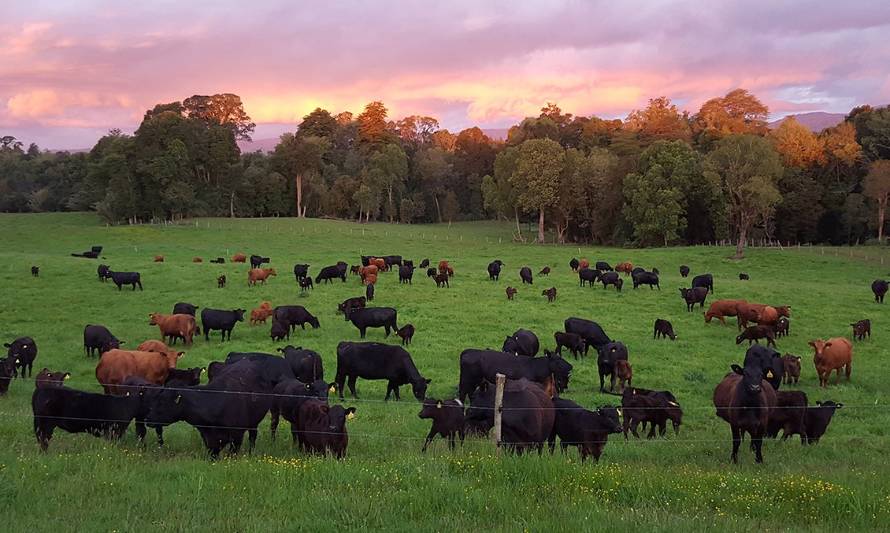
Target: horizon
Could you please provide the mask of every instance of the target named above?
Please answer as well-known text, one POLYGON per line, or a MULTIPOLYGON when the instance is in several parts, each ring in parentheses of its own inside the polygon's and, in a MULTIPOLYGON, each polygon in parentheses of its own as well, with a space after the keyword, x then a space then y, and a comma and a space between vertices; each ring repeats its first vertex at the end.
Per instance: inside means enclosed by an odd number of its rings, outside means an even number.
POLYGON ((133 132, 146 110, 159 103, 181 100, 195 94, 236 93, 257 125, 256 140, 295 130, 302 117, 316 107, 358 114, 367 102, 379 100, 388 106, 391 120, 414 114, 433 116, 452 133, 474 125, 486 130, 508 128, 552 101, 570 114, 622 119, 654 97, 667 96, 681 109, 694 114, 703 102, 741 86, 756 95, 770 108, 770 120, 808 112, 846 113, 858 104, 882 105, 890 100, 890 75, 878 65, 890 63, 890 47, 882 37, 890 27, 890 10, 862 1, 814 7, 812 2, 795 1, 776 8, 768 2, 731 2, 702 11, 689 2, 628 3, 619 6, 570 2, 424 5, 404 2, 380 5, 352 2, 312 9, 312 14, 283 2, 263 2, 231 18, 234 2, 181 5, 165 2, 125 8, 97 0, 83 3, 42 3, 12 6, 0 27, 0 133, 51 150, 86 150, 111 128, 133 132))

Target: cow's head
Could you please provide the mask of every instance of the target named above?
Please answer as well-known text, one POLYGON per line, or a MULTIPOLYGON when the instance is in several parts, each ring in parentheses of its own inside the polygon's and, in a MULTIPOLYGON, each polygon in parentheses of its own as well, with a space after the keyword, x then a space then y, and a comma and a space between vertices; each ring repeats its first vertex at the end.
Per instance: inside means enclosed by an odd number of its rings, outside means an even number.
POLYGON ((606 405, 604 406, 600 406, 595 412, 600 416, 609 433, 618 433, 622 432, 622 428, 620 420, 621 413, 620 409, 610 405, 606 405))
POLYGON ((149 325, 153 326, 158 325, 160 319, 162 315, 159 313, 151 313, 149 314, 150 320, 149 325))
POLYGON ((734 373, 742 376, 741 385, 744 391, 751 394, 759 394, 762 389, 763 371, 761 367, 757 365, 748 365, 743 368, 736 364, 730 365, 734 373))
POLYGON ((816 339, 816 340, 808 342, 809 345, 814 348, 816 357, 821 357, 823 354, 825 349, 830 347, 833 344, 829 341, 825 341, 821 339, 816 339))
POLYGON ((243 321, 245 312, 247 312, 243 309, 238 309, 234 310, 234 312, 236 314, 238 322, 239 321, 243 321))
POLYGON ((412 390, 414 395, 417 400, 424 401, 427 389, 429 383, 431 383, 431 379, 421 377, 412 383, 412 390))
POLYGON ((572 369, 572 365, 567 361, 555 353, 545 352, 545 358, 547 359, 550 372, 554 377, 556 382, 557 391, 561 393, 567 389, 572 369))
POLYGON ((428 398, 423 401, 422 407, 417 416, 422 419, 435 419, 440 417, 442 410, 445 406, 442 400, 428 398))
POLYGON ((320 326, 319 319, 318 321, 317 317, 309 315, 309 322, 313 329, 318 329, 320 326))

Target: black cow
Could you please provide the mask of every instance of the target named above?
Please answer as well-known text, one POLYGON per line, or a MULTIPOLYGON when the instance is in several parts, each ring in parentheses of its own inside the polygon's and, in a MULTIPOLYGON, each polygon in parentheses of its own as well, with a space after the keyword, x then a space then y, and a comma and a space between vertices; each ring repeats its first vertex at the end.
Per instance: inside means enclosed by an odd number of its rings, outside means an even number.
POLYGON ((713 277, 711 273, 706 273, 695 276, 692 281, 691 288, 702 287, 708 288, 709 292, 714 292, 713 277))
POLYGON ((299 282, 304 278, 308 277, 308 270, 310 265, 306 264, 295 264, 293 270, 295 277, 296 281, 299 282))
POLYGON ((205 372, 205 369, 200 367, 193 367, 195 368, 183 369, 179 369, 171 368, 166 379, 163 386, 174 387, 195 386, 200 384, 201 375, 205 372))
POLYGON ((323 267, 315 279, 316 284, 323 282, 328 283, 332 283, 334 279, 340 278, 342 282, 346 282, 346 270, 340 268, 339 264, 323 267))
POLYGON ((299 347, 295 347, 288 345, 283 348, 279 348, 278 351, 283 353, 285 361, 289 364, 294 376, 298 379, 306 383, 311 383, 317 380, 324 380, 324 375, 323 362, 321 356, 315 351, 299 347))
POLYGON ((375 285, 374 283, 370 283, 366 285, 366 301, 372 301, 374 300, 375 292, 375 285))
POLYGON ((460 375, 458 399, 464 401, 466 397, 484 381, 495 382, 497 373, 503 374, 510 379, 516 379, 525 378, 542 384, 551 377, 555 378, 556 389, 561 392, 567 388, 571 373, 572 365, 558 355, 546 351, 544 357, 539 358, 517 357, 513 354, 491 350, 467 349, 460 354, 460 375))
POLYGON ((240 361, 248 361, 253 367, 252 372, 262 378, 263 382, 268 384, 269 389, 284 380, 291 379, 296 379, 294 368, 290 361, 282 357, 271 354, 258 352, 229 352, 226 358, 224 367, 215 369, 214 374, 209 377, 209 382, 213 383, 227 373, 234 364, 240 361))
POLYGON ((740 273, 739 276, 739 280, 750 280, 750 278, 748 274, 746 273, 740 273))
POLYGON ((215 259, 210 260, 210 263, 219 264, 224 264, 225 262, 225 258, 221 257, 218 257, 215 259))
POLYGON ((287 379, 276 384, 272 391, 274 398, 271 409, 271 437, 274 441, 279 423, 279 417, 283 418, 291 424, 291 432, 294 446, 298 441, 298 431, 297 427, 299 410, 302 404, 311 399, 327 400, 330 388, 333 384, 329 385, 322 380, 318 380, 308 383, 295 379, 287 379))
POLYGON ((183 302, 179 302, 174 305, 172 313, 175 314, 187 314, 192 316, 196 316, 196 310, 200 307, 189 303, 183 302))
POLYGON ((807 434, 807 444, 816 444, 824 434, 836 410, 843 407, 843 404, 829 400, 824 402, 817 401, 815 406, 808 406, 806 410, 805 419, 805 426, 807 434))
POLYGON ((398 255, 388 255, 380 257, 384 260, 385 264, 390 268, 394 266, 402 266, 403 263, 402 256, 398 255))
POLYGON ((89 356, 95 354, 100 355, 109 350, 119 348, 123 342, 116 338, 105 326, 99 325, 85 325, 83 336, 84 340, 84 351, 89 356))
POLYGON ((34 433, 41 450, 46 451, 55 429, 59 428, 70 433, 88 433, 95 436, 103 436, 116 439, 121 438, 132 420, 136 417, 141 405, 141 398, 137 393, 124 396, 115 396, 93 393, 63 387, 35 388, 32 398, 32 410, 34 418, 34 433))
POLYGON ((455 439, 458 435, 462 445, 465 437, 465 417, 463 404, 457 399, 443 401, 435 399, 428 398, 423 401, 423 405, 418 415, 419 419, 432 419, 432 425, 421 450, 424 454, 428 446, 437 434, 448 440, 450 449, 455 450, 455 439))
POLYGON ((267 264, 270 262, 270 258, 257 255, 251 255, 250 260, 251 268, 259 268, 263 264, 267 264))
POLYGON ((593 285, 599 278, 602 274, 600 270, 593 270, 585 268, 578 271, 579 282, 582 288, 586 281, 591 288, 593 285))
POLYGON ((225 341, 228 334, 228 340, 231 340, 231 333, 237 322, 242 322, 244 317, 245 310, 241 309, 231 310, 221 310, 206 308, 201 311, 201 321, 205 339, 209 341, 209 335, 212 330, 221 330, 221 340, 225 341))
POLYGON ((755 364, 763 370, 763 378, 773 386, 774 390, 778 390, 782 382, 784 374, 784 361, 778 352, 765 346, 757 345, 753 345, 747 350, 743 365, 746 367, 750 364, 755 364))
POLYGON ((538 352, 540 347, 538 338, 531 330, 519 329, 510 336, 507 336, 503 345, 502 351, 519 355, 534 357, 538 352))
POLYGON ((30 270, 33 277, 38 277, 39 275, 39 267, 37 266, 31 266, 31 268, 30 270))
POLYGON ((580 335, 573 333, 559 332, 555 332, 554 336, 556 343, 556 353, 561 354, 561 349, 564 347, 568 348, 577 361, 580 353, 583 353, 585 348, 585 341, 580 335))
POLYGON ((104 264, 100 264, 97 269, 98 277, 100 281, 105 282, 111 277, 110 272, 111 272, 109 266, 104 264))
POLYGON ((16 370, 13 376, 25 378, 25 369, 27 368, 28 378, 32 373, 33 363, 38 354, 38 348, 32 337, 20 337, 9 343, 4 343, 4 347, 8 348, 7 357, 16 361, 16 370))
POLYGON ((305 331, 305 325, 310 324, 314 330, 320 327, 318 319, 310 313, 305 307, 297 305, 284 305, 275 307, 273 311, 273 321, 285 323, 290 327, 292 332, 298 324, 305 331))
POLYGON ((131 285, 134 292, 138 284, 139 289, 143 291, 143 287, 141 283, 141 275, 137 272, 120 272, 108 271, 109 276, 120 291, 123 285, 131 285))
POLYGON ((404 283, 411 284, 414 270, 413 266, 401 265, 399 267, 399 282, 404 283))
POLYGON ((613 269, 607 262, 601 261, 596 261, 595 266, 596 270, 599 270, 605 272, 609 271, 613 271, 613 269))
POLYGON ((597 462, 606 444, 609 434, 621 432, 618 409, 610 406, 604 406, 594 411, 587 410, 570 400, 553 397, 552 401, 556 414, 553 429, 548 439, 550 451, 554 453, 556 437, 560 438, 561 447, 564 454, 569 446, 577 446, 583 463, 591 454, 597 462))
POLYGON ((875 297, 875 301, 878 303, 884 303, 884 297, 890 287, 890 282, 883 280, 876 280, 872 283, 871 287, 875 297))
POLYGON ((610 391, 614 391, 615 383, 617 377, 616 365, 617 361, 621 360, 628 361, 628 354, 626 346, 622 343, 614 340, 598 349, 598 356, 597 360, 600 384, 600 391, 605 391, 604 386, 604 379, 606 375, 610 376, 610 391))
POLYGON ((299 280, 298 283, 300 287, 301 293, 314 288, 312 278, 307 276, 299 280))
POLYGON ((651 439, 656 437, 656 431, 661 437, 665 436, 667 420, 671 420, 676 434, 680 433, 679 428, 682 422, 682 409, 673 394, 668 391, 655 391, 644 389, 626 388, 622 395, 622 407, 624 418, 623 431, 626 439, 629 430, 636 438, 641 438, 636 427, 642 422, 644 430, 646 423, 650 424, 650 429, 647 438, 651 439))
POLYGON ((572 258, 569 263, 569 265, 572 270, 573 271, 577 271, 580 265, 580 261, 576 258, 572 258))
POLYGON ((600 275, 599 279, 605 289, 610 285, 614 285, 617 291, 620 293, 623 285, 623 279, 620 278, 617 272, 612 271, 610 272, 606 272, 600 275))
POLYGON ((360 297, 354 297, 346 299, 342 303, 338 304, 338 313, 344 314, 344 320, 348 322, 348 316, 352 309, 360 309, 366 307, 366 299, 365 295, 360 297))
POLYGON ((519 274, 523 284, 533 284, 532 272, 529 267, 526 266, 521 268, 519 274))
POLYGON ((426 272, 427 276, 431 278, 435 277, 438 273, 438 270, 434 267, 429 267, 426 272))
MULTIPOLYGON (((540 455, 545 443, 552 433, 555 417, 552 400, 547 392, 537 383, 524 379, 508 379, 505 383, 503 397, 503 411, 501 423, 501 445, 521 455, 526 450, 537 449, 540 455)), ((471 403, 466 418, 467 427, 486 432, 493 426, 494 412, 495 386, 484 381, 471 395, 471 403)))
POLYGON ((383 327, 385 330, 385 335, 387 338, 391 331, 398 331, 396 309, 388 307, 368 307, 360 309, 352 309, 347 318, 359 329, 361 338, 365 338, 367 328, 372 327, 383 327))
POLYGON ((420 263, 419 266, 420 269, 429 267, 430 262, 428 258, 424 258, 420 263))
POLYGON ((687 305, 687 311, 691 313, 696 303, 698 303, 702 309, 709 292, 706 287, 694 287, 689 289, 685 288, 679 288, 681 296, 685 301, 687 305))
POLYGON ((17 357, 9 357, 0 359, 0 396, 5 395, 8 390, 12 380, 16 374, 16 369, 17 357))
POLYGON ((682 278, 687 278, 690 272, 690 268, 686 265, 681 265, 679 269, 682 278))
POLYGON ((649 285, 651 289, 656 286, 660 291, 659 279, 658 275, 654 273, 645 271, 632 276, 634 289, 641 285, 649 285))
POLYGON ((775 341, 775 331, 772 326, 760 325, 748 327, 736 338, 736 344, 740 344, 747 339, 749 345, 753 342, 759 342, 759 339, 766 339, 768 345, 776 346, 775 341))
POLYGON ((342 459, 345 455, 348 444, 348 434, 346 428, 346 421, 354 416, 357 408, 353 407, 345 408, 339 405, 329 406, 326 401, 311 399, 302 404, 298 413, 297 428, 297 437, 301 451, 313 454, 323 455, 330 453, 338 459, 342 459))
POLYGON ((271 325, 270 335, 273 341, 278 342, 283 341, 285 338, 290 339, 290 329, 289 325, 285 322, 278 321, 273 318, 272 327, 271 325))
POLYGON ((489 275, 490 280, 497 281, 503 265, 499 259, 488 264, 487 270, 489 275))
POLYGON ((564 326, 565 332, 579 334, 584 340, 585 344, 584 351, 584 355, 587 355, 590 347, 597 349, 611 342, 611 339, 597 323, 589 320, 573 317, 565 319, 564 326))
POLYGON ((659 336, 663 338, 667 337, 671 339, 671 340, 675 340, 677 337, 673 330, 672 324, 668 321, 663 319, 656 319, 654 325, 654 331, 653 338, 657 339, 659 336))
POLYGON ((763 379, 764 369, 755 361, 751 361, 742 368, 735 364, 731 365, 733 372, 726 375, 714 390, 713 400, 717 416, 730 424, 732 435, 732 447, 731 460, 737 464, 739 448, 745 432, 750 434, 756 462, 763 463, 762 441, 767 429, 769 416, 776 404, 776 395, 774 389, 763 379))
POLYGON ((775 439, 781 429, 783 433, 782 441, 795 434, 800 435, 801 444, 806 444, 806 435, 805 418, 808 401, 807 395, 801 391, 776 391, 777 406, 770 414, 766 436, 775 439))
POLYGON ((645 269, 641 267, 637 266, 632 269, 630 275, 631 273, 631 277, 633 277, 637 274, 645 272, 645 269))
POLYGON ((400 400, 399 386, 410 384, 414 395, 421 402, 425 397, 427 387, 431 380, 423 377, 417 369, 409 353, 403 347, 376 343, 356 343, 344 341, 338 344, 336 382, 340 398, 343 399, 344 384, 348 381, 348 385, 353 397, 357 398, 356 387, 357 378, 388 381, 385 401, 394 393, 396 400, 400 400))

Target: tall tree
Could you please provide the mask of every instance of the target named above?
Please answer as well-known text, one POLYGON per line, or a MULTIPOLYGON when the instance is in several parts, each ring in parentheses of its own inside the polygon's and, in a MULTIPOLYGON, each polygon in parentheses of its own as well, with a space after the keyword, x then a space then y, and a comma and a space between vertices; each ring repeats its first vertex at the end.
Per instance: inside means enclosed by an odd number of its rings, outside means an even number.
POLYGON ((311 176, 320 174, 323 163, 322 159, 329 146, 329 142, 325 139, 318 137, 300 137, 291 133, 281 135, 280 142, 276 145, 272 160, 274 168, 283 175, 293 177, 295 185, 295 203, 296 215, 301 218, 306 216, 306 206, 303 205, 304 187, 311 176))
POLYGON ((856 140, 862 148, 864 156, 870 161, 882 159, 890 159, 890 105, 884 107, 876 108, 865 106, 854 108, 846 119, 852 122, 856 131, 856 140))
POLYGON ((706 156, 704 163, 705 176, 723 191, 729 209, 730 221, 737 233, 736 259, 743 258, 749 232, 754 224, 765 219, 773 208, 780 202, 781 196, 777 188, 777 183, 783 172, 781 160, 769 141, 763 138, 752 135, 731 135, 718 142, 714 150, 706 156))
POLYGON ((820 133, 819 137, 823 145, 825 160, 825 165, 830 175, 834 177, 836 183, 840 183, 842 175, 848 173, 862 159, 862 150, 856 139, 856 130, 852 123, 846 121, 834 127, 827 128, 820 133))
POLYGON ((558 199, 559 181, 564 166, 565 152, 558 142, 550 139, 533 139, 524 142, 519 148, 519 152, 515 170, 510 179, 512 185, 519 190, 518 203, 526 210, 538 212, 538 242, 543 244, 545 240, 545 211, 555 205, 558 199))
POLYGON ((807 168, 822 164, 826 161, 823 149, 823 144, 817 136, 808 128, 802 125, 792 116, 781 123, 779 127, 770 132, 770 137, 773 141, 776 149, 782 157, 785 165, 789 167, 807 168))
POLYGON ((698 145, 708 149, 716 141, 728 135, 737 134, 746 134, 765 135, 768 131, 767 119, 769 114, 768 107, 761 102, 758 98, 744 89, 739 88, 729 92, 725 96, 711 99, 704 103, 697 114, 693 117, 692 126, 698 145))
POLYGON ((378 101, 374 101, 366 105, 363 112, 357 117, 359 142, 370 148, 375 148, 381 146, 387 142, 388 132, 387 115, 388 111, 383 103, 378 101))
POLYGON ((435 206, 438 223, 443 221, 440 199, 446 191, 446 184, 452 170, 448 157, 448 153, 439 147, 432 147, 418 152, 415 157, 415 172, 425 193, 431 197, 435 206))
POLYGON ((883 231, 886 208, 890 199, 890 160, 878 160, 872 162, 869 166, 869 170, 863 183, 863 190, 864 194, 875 201, 877 205, 877 223, 878 239, 881 243, 883 239, 883 231))
POLYGON ((230 93, 210 95, 194 95, 182 101, 182 107, 186 117, 201 120, 230 128, 233 132, 236 139, 250 141, 255 125, 244 109, 240 96, 230 93))
POLYGON ((326 110, 317 107, 316 109, 304 116, 298 128, 296 135, 300 137, 308 137, 310 136, 331 139, 338 128, 338 121, 326 110))
POLYGON ((368 162, 368 175, 372 183, 376 185, 380 191, 385 192, 387 200, 386 207, 386 214, 392 223, 397 215, 397 205, 395 195, 402 191, 408 170, 407 156, 400 146, 391 143, 382 147, 380 151, 373 154, 368 162))
POLYGON ((430 144, 433 135, 439 128, 438 120, 430 116, 411 115, 396 122, 396 129, 399 136, 403 143, 416 150, 421 146, 430 144))
POLYGON ((647 107, 641 110, 635 110, 630 113, 623 124, 624 129, 635 133, 645 145, 659 140, 681 140, 690 141, 691 135, 688 115, 680 113, 675 105, 667 97, 663 96, 649 100, 647 107))

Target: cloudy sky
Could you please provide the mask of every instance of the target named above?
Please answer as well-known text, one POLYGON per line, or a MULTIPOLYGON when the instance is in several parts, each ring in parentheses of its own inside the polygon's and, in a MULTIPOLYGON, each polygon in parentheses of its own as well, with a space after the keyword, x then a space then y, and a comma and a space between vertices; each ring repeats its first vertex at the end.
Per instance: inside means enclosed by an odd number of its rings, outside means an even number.
POLYGON ((880 0, 808 1, 782 0, 670 1, 424 1, 162 1, 34 0, 27 2, 4 2, 0 9, 0 132, 49 148, 87 148, 110 127, 132 132, 148 107, 198 94, 233 92, 241 96, 250 115, 259 124, 255 138, 274 136, 283 129, 293 129, 299 118, 315 107, 358 112, 367 101, 384 100, 393 119, 410 114, 431 114, 452 131, 468 126, 503 127, 535 113, 548 100, 575 114, 622 117, 654 96, 667 95, 682 108, 695 111, 704 100, 738 87, 748 88, 768 104, 774 117, 812 110, 843 112, 860 103, 890 104, 890 8, 880 0))

